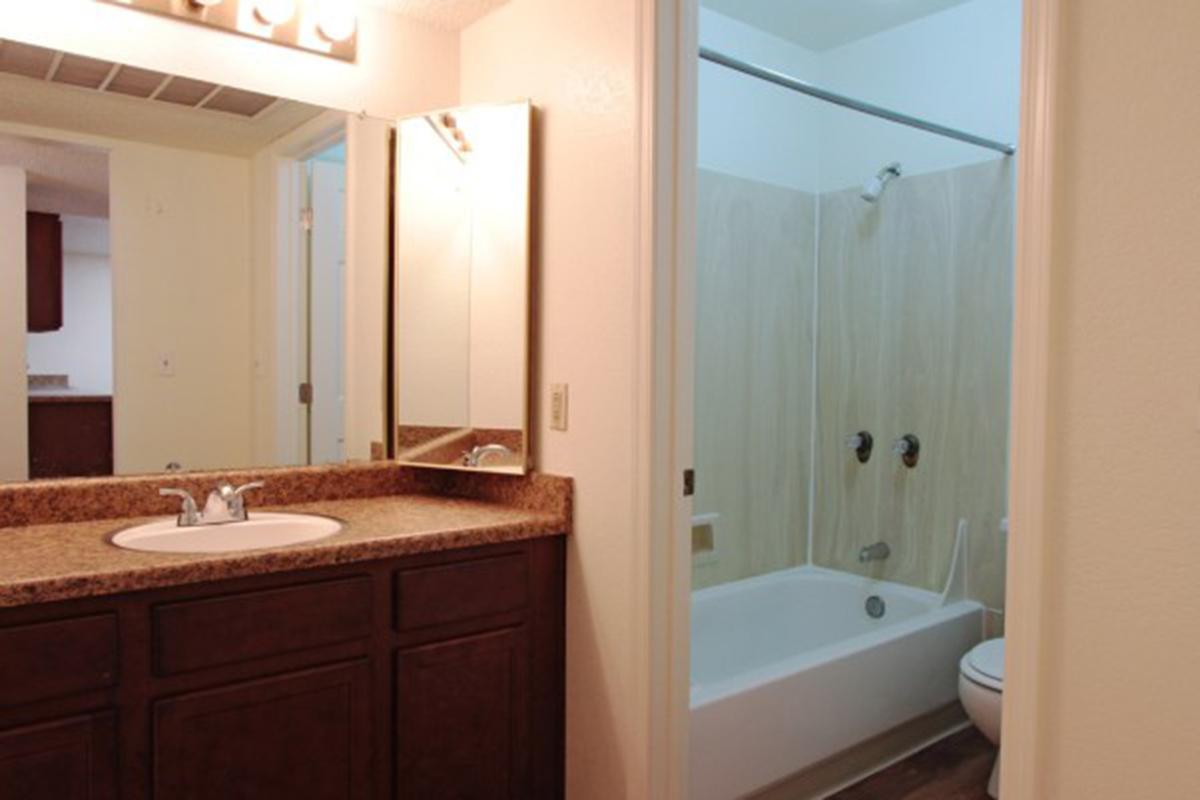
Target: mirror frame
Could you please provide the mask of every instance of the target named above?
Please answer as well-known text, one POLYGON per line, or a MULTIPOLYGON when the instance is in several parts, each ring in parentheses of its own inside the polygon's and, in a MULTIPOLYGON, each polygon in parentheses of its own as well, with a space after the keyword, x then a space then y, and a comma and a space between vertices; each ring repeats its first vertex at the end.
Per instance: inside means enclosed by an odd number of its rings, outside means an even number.
POLYGON ((392 219, 390 228, 392 237, 387 343, 390 404, 389 408, 388 437, 389 458, 395 463, 405 466, 477 474, 508 475, 520 476, 534 472, 532 400, 533 360, 534 356, 533 333, 535 316, 534 221, 536 183, 535 178, 536 107, 530 98, 507 102, 488 102, 430 110, 398 118, 395 122, 392 152, 393 174, 391 184, 392 219), (401 127, 404 122, 449 113, 453 114, 483 108, 499 108, 523 106, 528 129, 526 144, 527 169, 525 173, 525 241, 524 252, 525 312, 522 316, 524 341, 521 382, 523 389, 522 432, 522 460, 519 467, 470 467, 460 464, 440 464, 399 458, 399 390, 401 379, 397 365, 396 338, 398 324, 397 303, 398 280, 402 267, 399 256, 399 200, 398 183, 400 175, 399 155, 401 127))

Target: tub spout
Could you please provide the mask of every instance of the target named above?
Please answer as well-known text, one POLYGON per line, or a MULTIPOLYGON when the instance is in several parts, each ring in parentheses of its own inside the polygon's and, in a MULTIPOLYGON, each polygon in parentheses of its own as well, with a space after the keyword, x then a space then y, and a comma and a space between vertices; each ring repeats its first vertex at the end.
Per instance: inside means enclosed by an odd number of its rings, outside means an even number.
POLYGON ((867 563, 872 561, 883 560, 887 559, 890 555, 890 546, 884 542, 878 542, 864 547, 860 550, 858 558, 861 563, 867 563))

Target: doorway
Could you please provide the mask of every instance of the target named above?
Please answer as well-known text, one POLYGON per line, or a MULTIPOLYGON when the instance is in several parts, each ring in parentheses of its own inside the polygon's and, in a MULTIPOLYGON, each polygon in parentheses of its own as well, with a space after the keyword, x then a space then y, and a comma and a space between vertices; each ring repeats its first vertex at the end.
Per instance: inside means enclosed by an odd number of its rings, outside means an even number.
POLYGON ((346 254, 346 148, 342 138, 303 162, 305 203, 301 227, 304 277, 300 284, 304 320, 300 370, 302 378, 297 400, 301 403, 305 462, 310 465, 344 461, 345 446, 344 425, 345 412, 343 348, 345 324, 344 297, 346 254))

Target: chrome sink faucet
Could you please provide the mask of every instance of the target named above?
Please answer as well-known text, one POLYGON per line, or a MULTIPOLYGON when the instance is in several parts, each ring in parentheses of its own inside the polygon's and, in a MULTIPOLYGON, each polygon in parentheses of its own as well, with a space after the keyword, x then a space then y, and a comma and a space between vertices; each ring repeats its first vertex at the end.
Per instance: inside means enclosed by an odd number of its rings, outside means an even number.
POLYGON ((488 444, 481 446, 476 446, 463 454, 463 465, 470 467, 479 467, 486 456, 494 454, 499 455, 510 455, 514 452, 505 446, 500 444, 488 444))
POLYGON ((887 559, 890 555, 890 546, 885 542, 877 542, 862 548, 859 553, 858 558, 859 562, 864 564, 873 561, 881 561, 887 559))
POLYGON ((251 482, 236 488, 226 481, 222 481, 208 496, 203 511, 199 510, 194 498, 185 489, 165 488, 159 490, 159 495, 179 497, 182 501, 182 508, 178 518, 178 526, 189 527, 205 525, 218 525, 244 521, 248 518, 244 496, 247 491, 264 487, 266 483, 259 481, 251 482))

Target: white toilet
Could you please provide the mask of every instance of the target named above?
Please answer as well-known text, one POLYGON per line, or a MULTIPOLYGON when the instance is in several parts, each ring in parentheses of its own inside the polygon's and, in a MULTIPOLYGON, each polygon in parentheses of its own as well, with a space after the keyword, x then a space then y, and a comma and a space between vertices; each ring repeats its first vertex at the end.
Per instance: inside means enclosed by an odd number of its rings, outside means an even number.
MULTIPOLYGON (((1004 638, 997 638, 980 643, 960 659, 959 693, 961 701, 968 715, 979 730, 994 744, 999 745, 1001 728, 1001 711, 1004 675, 1004 638)), ((998 799, 999 761, 998 755, 988 785, 989 796, 998 799)))

